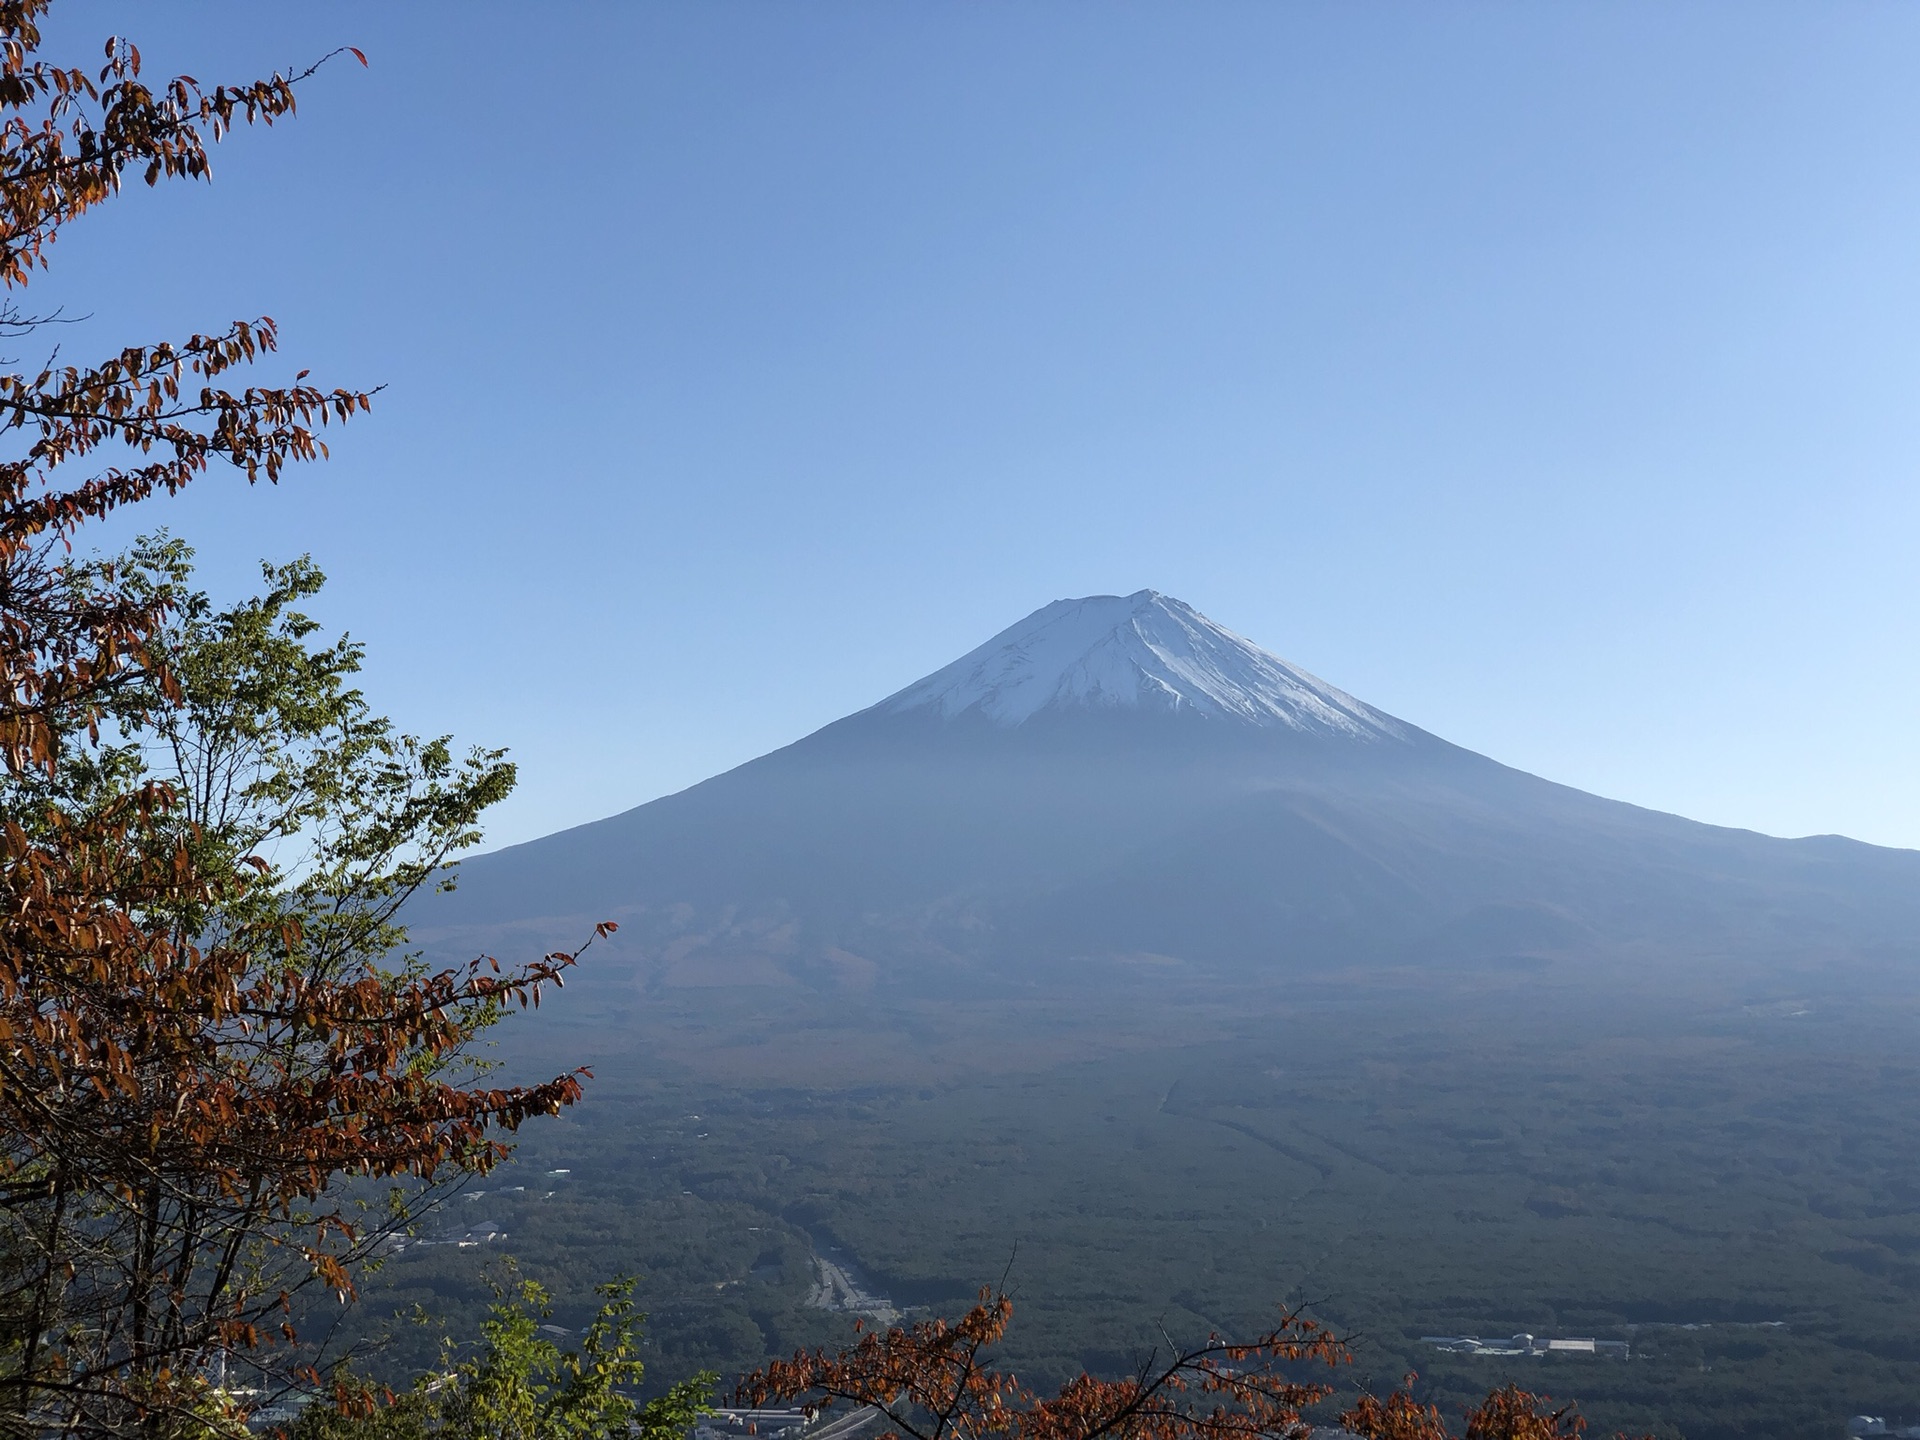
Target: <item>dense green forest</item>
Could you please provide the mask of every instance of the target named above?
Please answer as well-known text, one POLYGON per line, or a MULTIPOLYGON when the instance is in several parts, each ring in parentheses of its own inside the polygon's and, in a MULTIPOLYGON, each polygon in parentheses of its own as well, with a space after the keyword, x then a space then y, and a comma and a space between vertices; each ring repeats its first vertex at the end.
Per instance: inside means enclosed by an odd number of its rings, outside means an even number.
MULTIPOLYGON (((617 1269, 640 1272, 659 1384, 704 1366, 731 1375, 771 1354, 848 1337, 851 1317, 810 1307, 814 1252, 849 1265, 898 1306, 951 1314, 1004 1273, 1017 1307, 1008 1356, 1024 1379, 1053 1382, 1083 1367, 1112 1374, 1167 1337, 1252 1330, 1280 1304, 1302 1304, 1355 1339, 1347 1384, 1386 1389, 1412 1368, 1451 1414, 1507 1377, 1581 1404, 1597 1427, 1708 1439, 1836 1433, 1847 1414, 1920 1411, 1920 1060, 1902 1042, 1906 1007, 1772 1002, 1654 1023, 1644 1013, 1533 1028, 1512 1012, 1436 1025, 1412 1011, 1285 1025, 1266 1043, 1244 1039, 946 1081, 837 1090, 727 1085, 663 1063, 629 1065, 595 1085, 576 1113, 526 1133, 516 1167, 448 1205, 438 1222, 444 1238, 487 1224, 505 1233, 492 1243, 411 1247, 385 1264, 362 1319, 422 1304, 466 1327, 486 1296, 483 1274, 508 1255, 563 1296, 559 1323, 580 1324, 592 1282, 617 1269), (1456 1357, 1420 1344, 1421 1335, 1520 1332, 1631 1340, 1631 1359, 1456 1357)), ((403 1369, 420 1355, 426 1333, 399 1324, 385 1362, 403 1369)))

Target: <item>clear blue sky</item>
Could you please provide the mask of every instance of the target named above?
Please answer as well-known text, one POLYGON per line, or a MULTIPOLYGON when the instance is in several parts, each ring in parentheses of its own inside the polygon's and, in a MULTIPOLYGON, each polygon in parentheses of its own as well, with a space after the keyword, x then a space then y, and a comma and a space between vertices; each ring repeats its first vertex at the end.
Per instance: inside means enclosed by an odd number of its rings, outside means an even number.
POLYGON ((1157 587, 1389 711, 1512 764, 1606 794, 1723 823, 1920 846, 1920 82, 1920 8, 1902 4, 720 4, 466 4, 72 6, 54 28, 92 56, 105 31, 132 33, 154 70, 233 80, 351 43, 369 54, 307 85, 297 120, 223 146, 212 186, 137 193, 73 227, 39 296, 95 317, 63 338, 75 356, 268 312, 316 378, 389 387, 325 465, 253 494, 224 476, 144 514, 198 544, 213 588, 232 593, 257 558, 311 551, 335 579, 320 615, 370 644, 372 697, 407 725, 513 747, 524 776, 493 837, 517 841, 677 789, 872 702, 1054 597, 1157 587))

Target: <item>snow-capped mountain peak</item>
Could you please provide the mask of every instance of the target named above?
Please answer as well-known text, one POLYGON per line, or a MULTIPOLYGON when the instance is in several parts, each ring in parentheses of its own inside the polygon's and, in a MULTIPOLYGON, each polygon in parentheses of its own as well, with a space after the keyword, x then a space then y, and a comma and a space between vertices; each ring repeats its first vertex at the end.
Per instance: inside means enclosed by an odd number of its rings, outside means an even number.
POLYGON ((1280 727, 1365 740, 1406 737, 1400 723, 1213 622, 1177 599, 1144 589, 1130 596, 1097 596, 1057 601, 1040 609, 971 652, 874 706, 878 714, 933 710, 950 719, 973 711, 1002 728, 1019 726, 1042 714, 1072 709, 1137 709, 1169 713, 1185 712, 1264 727, 1280 727))

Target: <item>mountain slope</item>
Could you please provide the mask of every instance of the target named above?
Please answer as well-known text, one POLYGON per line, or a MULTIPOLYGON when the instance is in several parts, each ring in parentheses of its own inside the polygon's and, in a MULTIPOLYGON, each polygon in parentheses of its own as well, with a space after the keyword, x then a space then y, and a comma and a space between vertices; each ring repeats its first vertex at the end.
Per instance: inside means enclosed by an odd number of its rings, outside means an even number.
POLYGON ((469 942, 494 927, 550 917, 554 944, 587 919, 622 919, 630 953, 672 963, 683 976, 748 953, 766 961, 756 974, 830 987, 854 957, 867 980, 906 994, 959 972, 1019 985, 1098 972, 1103 958, 1155 954, 1226 984, 1332 966, 1438 969, 1489 963, 1636 962, 1684 953, 1751 967, 1889 963, 1920 935, 1920 856, 1830 838, 1790 841, 1709 826, 1595 797, 1498 765, 1362 703, 1167 597, 1148 592, 1056 602, 882 702, 712 780, 620 815, 467 863, 459 896, 422 911, 416 921, 469 942))

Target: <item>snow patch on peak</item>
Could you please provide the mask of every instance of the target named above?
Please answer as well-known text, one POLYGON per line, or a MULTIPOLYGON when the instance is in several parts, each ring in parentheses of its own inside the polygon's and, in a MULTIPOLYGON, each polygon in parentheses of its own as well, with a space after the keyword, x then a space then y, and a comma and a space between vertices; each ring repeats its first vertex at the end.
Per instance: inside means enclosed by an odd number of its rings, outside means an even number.
POLYGON ((1167 713, 1187 712, 1243 723, 1364 739, 1408 738, 1400 723, 1218 625, 1177 599, 1144 589, 1130 596, 1098 596, 1057 601, 1039 610, 966 655, 874 706, 878 714, 933 710, 950 719, 973 711, 1002 728, 1021 725, 1043 713, 1071 709, 1137 709, 1167 713))

